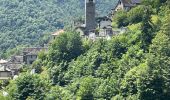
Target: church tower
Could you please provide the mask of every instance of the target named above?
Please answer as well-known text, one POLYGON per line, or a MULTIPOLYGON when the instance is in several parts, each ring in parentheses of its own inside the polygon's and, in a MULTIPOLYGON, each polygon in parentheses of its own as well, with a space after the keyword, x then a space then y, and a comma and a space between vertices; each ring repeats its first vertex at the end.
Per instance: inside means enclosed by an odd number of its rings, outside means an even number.
POLYGON ((85 21, 86 31, 88 32, 95 29, 96 28, 95 17, 95 0, 85 0, 85 21))

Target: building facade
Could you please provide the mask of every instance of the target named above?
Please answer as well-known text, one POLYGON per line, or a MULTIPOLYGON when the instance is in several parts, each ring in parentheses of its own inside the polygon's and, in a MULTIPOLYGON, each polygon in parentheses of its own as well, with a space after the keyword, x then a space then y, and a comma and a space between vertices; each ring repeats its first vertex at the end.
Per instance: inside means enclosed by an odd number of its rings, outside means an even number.
POLYGON ((31 64, 37 59, 38 55, 39 52, 42 51, 46 51, 49 49, 45 47, 33 47, 31 48, 25 48, 23 51, 23 62, 26 64, 31 64))
POLYGON ((0 64, 0 80, 7 80, 12 78, 12 73, 10 69, 5 66, 1 66, 0 64))

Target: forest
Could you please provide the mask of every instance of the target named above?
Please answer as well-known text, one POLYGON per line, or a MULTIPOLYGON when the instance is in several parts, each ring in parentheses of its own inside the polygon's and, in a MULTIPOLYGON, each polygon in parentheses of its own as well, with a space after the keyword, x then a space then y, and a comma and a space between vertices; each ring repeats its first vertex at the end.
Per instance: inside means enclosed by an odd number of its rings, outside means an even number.
POLYGON ((0 100, 170 100, 170 16, 170 0, 143 0, 141 5, 133 8, 129 12, 119 11, 114 15, 112 26, 116 28, 121 27, 126 27, 129 29, 125 33, 113 36, 111 40, 101 39, 94 41, 82 39, 79 34, 73 31, 67 31, 56 38, 51 44, 48 52, 40 52, 37 60, 33 64, 32 66, 23 67, 22 72, 16 80, 11 80, 0 85, 2 89, 10 94, 6 97, 0 95, 0 100), (36 74, 33 75, 29 73, 32 68, 35 68, 36 74))
MULTIPOLYGON (((50 34, 56 31, 65 27, 70 27, 77 18, 80 18, 84 17, 84 0, 0 0, 0 58, 7 58, 12 55, 16 53, 19 53, 23 47, 34 46, 42 46, 47 43, 50 37, 50 34)), ((106 15, 115 5, 115 1, 118 1, 116 0, 98 0, 96 1, 97 5, 96 5, 98 16, 106 15)))

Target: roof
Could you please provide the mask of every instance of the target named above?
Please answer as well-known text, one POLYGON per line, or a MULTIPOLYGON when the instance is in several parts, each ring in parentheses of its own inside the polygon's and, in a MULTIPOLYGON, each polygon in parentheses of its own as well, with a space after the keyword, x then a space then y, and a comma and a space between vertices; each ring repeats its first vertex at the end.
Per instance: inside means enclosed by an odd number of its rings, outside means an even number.
POLYGON ((121 0, 121 1, 124 5, 126 7, 131 7, 136 5, 137 4, 141 3, 141 0, 121 0))
POLYGON ((22 63, 23 61, 23 56, 13 56, 10 58, 10 62, 18 63, 22 63))
POLYGON ((16 63, 11 63, 13 62, 9 63, 5 66, 8 68, 12 70, 16 70, 15 69, 17 70, 21 68, 22 66, 22 64, 16 63))
POLYGON ((113 10, 112 8, 113 12, 117 6, 118 6, 121 1, 125 7, 132 7, 136 5, 136 4, 140 4, 141 2, 141 0, 118 0, 117 4, 113 10))
POLYGON ((0 72, 11 72, 11 70, 5 66, 0 66, 0 72))
POLYGON ((57 36, 65 32, 64 30, 60 30, 56 31, 56 32, 51 35, 53 36, 57 36))
POLYGON ((106 21, 112 21, 111 18, 110 18, 107 16, 102 16, 104 17, 100 17, 96 18, 97 22, 106 21))
POLYGON ((1 59, 0 62, 0 64, 3 64, 8 62, 8 61, 1 59))
POLYGON ((85 24, 83 24, 75 28, 75 30, 79 29, 83 31, 87 28, 86 27, 85 24))
POLYGON ((111 22, 107 21, 102 21, 104 22, 101 22, 99 27, 102 29, 105 27, 106 28, 113 28, 111 26, 111 22))
POLYGON ((23 53, 25 53, 27 55, 38 55, 39 52, 43 50, 47 51, 49 49, 45 47, 32 47, 30 48, 24 48, 23 53))

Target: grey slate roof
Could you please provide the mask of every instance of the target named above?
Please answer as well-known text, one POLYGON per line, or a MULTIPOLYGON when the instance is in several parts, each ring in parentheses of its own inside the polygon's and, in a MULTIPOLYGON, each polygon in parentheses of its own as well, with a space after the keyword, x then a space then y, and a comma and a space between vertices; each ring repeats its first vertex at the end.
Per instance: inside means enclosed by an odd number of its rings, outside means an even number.
POLYGON ((38 55, 39 52, 43 50, 46 51, 48 50, 48 48, 42 47, 33 47, 31 48, 25 48, 23 51, 23 53, 26 53, 26 55, 38 55))
POLYGON ((136 5, 137 4, 141 3, 141 0, 121 0, 121 1, 124 5, 126 7, 132 7, 136 5))
POLYGON ((22 63, 23 61, 23 56, 13 56, 10 58, 10 62, 17 63, 22 63))

